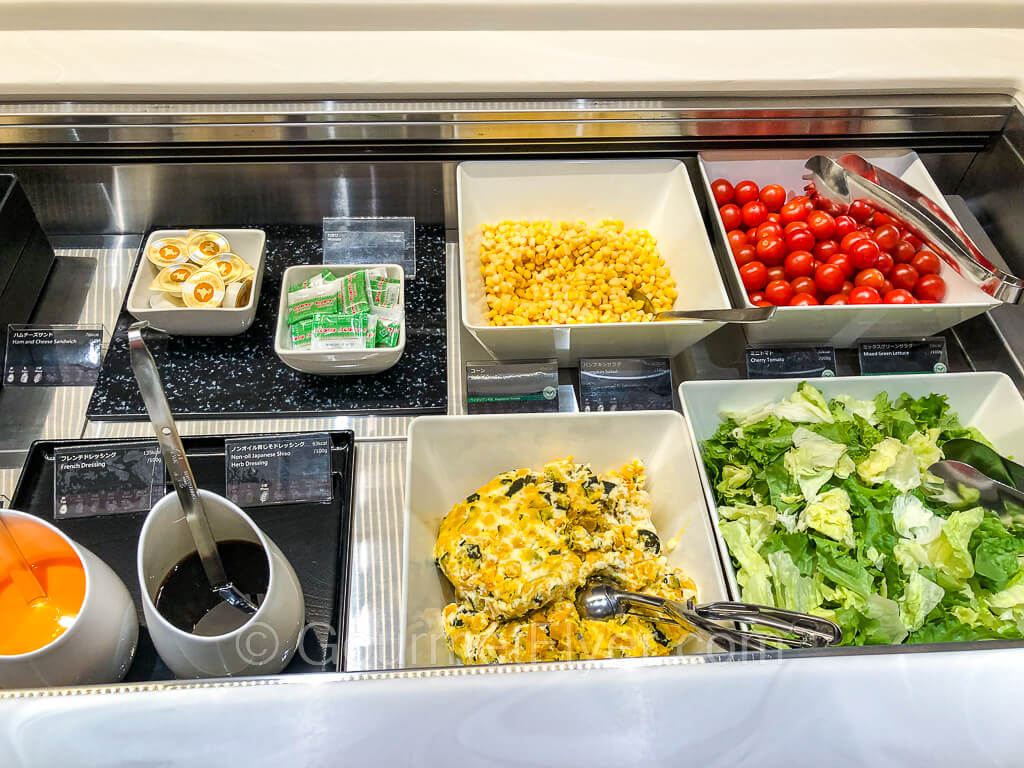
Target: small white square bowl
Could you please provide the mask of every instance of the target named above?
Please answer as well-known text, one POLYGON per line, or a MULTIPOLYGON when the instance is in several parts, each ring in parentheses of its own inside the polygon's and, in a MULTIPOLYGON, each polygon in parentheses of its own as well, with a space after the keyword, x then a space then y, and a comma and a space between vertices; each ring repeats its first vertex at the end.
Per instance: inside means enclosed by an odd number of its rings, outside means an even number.
POLYGON ((574 365, 580 357, 634 356, 639 355, 673 356, 721 327, 721 323, 693 320, 681 320, 653 323, 624 323, 512 326, 489 326, 486 299, 480 268, 481 225, 510 220, 584 221, 594 226, 604 219, 621 219, 627 228, 645 228, 653 235, 678 288, 675 308, 700 309, 728 308, 730 304, 686 168, 680 161, 668 159, 622 160, 476 161, 460 163, 457 176, 462 322, 495 359, 557 358, 560 366, 574 365))
MULTIPOLYGON (((967 372, 962 373, 820 378, 810 381, 828 399, 844 393, 856 399, 870 400, 883 390, 892 399, 905 392, 917 398, 933 393, 947 396, 951 409, 957 413, 963 425, 977 427, 1003 456, 1024 456, 1024 401, 1009 377, 1000 372, 967 372)), ((732 599, 740 600, 740 593, 726 545, 719 532, 717 506, 705 465, 699 457, 701 443, 711 438, 722 421, 721 411, 746 409, 780 400, 794 392, 799 382, 794 379, 763 379, 759 380, 694 381, 682 383, 679 388, 680 399, 692 442, 698 453, 699 470, 708 508, 712 510, 715 535, 726 571, 732 599)))
POLYGON ((152 326, 173 335, 196 336, 231 336, 240 334, 247 330, 254 320, 261 290, 264 269, 266 236, 264 230, 254 229, 212 229, 228 239, 233 252, 254 269, 253 286, 248 303, 243 307, 192 308, 154 309, 150 307, 150 298, 158 292, 148 288, 160 270, 145 255, 151 242, 160 238, 185 238, 187 230, 157 230, 151 233, 143 247, 135 277, 128 295, 127 311, 138 320, 148 320, 152 326))
POLYGON ((404 575, 401 635, 402 667, 457 666, 458 660, 447 647, 441 624, 441 610, 454 598, 451 586, 433 562, 433 550, 440 523, 451 507, 501 472, 524 467, 539 469, 547 462, 572 455, 575 461, 590 463, 597 473, 616 469, 637 458, 646 465, 653 520, 663 544, 678 536, 678 546, 666 555, 668 562, 696 580, 699 602, 723 600, 727 593, 705 497, 701 494, 695 449, 680 413, 672 411, 605 413, 445 416, 416 418, 410 428, 408 445, 404 545, 404 575))
POLYGON ((401 266, 392 264, 348 265, 313 264, 293 266, 286 269, 282 281, 274 346, 275 353, 289 367, 302 372, 319 375, 349 375, 378 373, 394 366, 399 360, 404 352, 406 341, 406 319, 403 315, 397 347, 359 350, 314 350, 310 348, 292 348, 289 326, 287 322, 288 304, 288 286, 299 283, 320 273, 325 269, 340 277, 358 270, 376 267, 385 267, 389 279, 399 279, 401 301, 404 308, 405 298, 404 271, 401 266))
MULTIPOLYGON (((899 337, 916 337, 932 335, 1001 304, 941 262, 940 273, 947 285, 947 294, 942 303, 931 305, 845 305, 825 307, 780 307, 770 321, 744 326, 744 332, 749 343, 798 342, 822 341, 838 346, 848 346, 860 340, 899 337)), ((838 158, 845 150, 825 150, 773 151, 769 157, 757 150, 705 152, 700 154, 699 162, 710 212, 715 239, 727 264, 722 267, 726 279, 743 306, 751 307, 727 241, 727 235, 710 190, 710 182, 722 177, 733 183, 749 179, 761 186, 774 183, 801 194, 806 183, 804 162, 816 153, 838 158)), ((933 200, 949 215, 953 213, 915 151, 887 150, 856 151, 873 163, 906 181, 933 200)))

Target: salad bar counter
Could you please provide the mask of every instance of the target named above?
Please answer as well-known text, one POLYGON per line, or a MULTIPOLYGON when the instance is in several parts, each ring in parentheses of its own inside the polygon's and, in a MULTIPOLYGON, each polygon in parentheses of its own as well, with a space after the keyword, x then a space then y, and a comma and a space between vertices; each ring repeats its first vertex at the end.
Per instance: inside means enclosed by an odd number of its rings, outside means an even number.
POLYGON ((959 658, 990 652, 1024 655, 1024 325, 1024 232, 1019 221, 1024 115, 1009 98, 982 94, 791 102, 685 101, 247 105, 10 105, 0 112, 0 174, 11 174, 56 257, 33 313, 8 327, 0 415, 0 703, 68 692, 187 695, 197 681, 245 700, 261 684, 322 690, 328 682, 404 679, 410 687, 448 678, 536 673, 674 675, 685 664, 742 675, 750 662, 854 664, 873 654, 959 658), (98 589, 121 611, 96 609, 98 589))

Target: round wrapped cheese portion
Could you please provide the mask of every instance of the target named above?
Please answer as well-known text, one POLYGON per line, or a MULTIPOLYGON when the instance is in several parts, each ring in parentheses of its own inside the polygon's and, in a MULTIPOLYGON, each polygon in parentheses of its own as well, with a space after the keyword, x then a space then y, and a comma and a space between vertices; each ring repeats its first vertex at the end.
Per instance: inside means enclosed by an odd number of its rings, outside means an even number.
POLYGON ((197 271, 197 267, 188 262, 163 268, 156 276, 150 286, 150 290, 156 290, 177 295, 181 294, 183 284, 197 271))
POLYGON ((215 308, 221 306, 225 293, 225 286, 223 281, 216 271, 203 269, 194 273, 182 286, 182 299, 186 307, 199 308, 215 308))
POLYGON ((188 261, 188 246, 182 238, 158 238, 149 245, 146 255, 149 260, 160 268, 181 264, 188 261))
POLYGON ((226 253, 230 253, 230 244, 227 238, 217 232, 189 230, 187 242, 188 247, 187 254, 189 259, 198 264, 204 265, 226 253))

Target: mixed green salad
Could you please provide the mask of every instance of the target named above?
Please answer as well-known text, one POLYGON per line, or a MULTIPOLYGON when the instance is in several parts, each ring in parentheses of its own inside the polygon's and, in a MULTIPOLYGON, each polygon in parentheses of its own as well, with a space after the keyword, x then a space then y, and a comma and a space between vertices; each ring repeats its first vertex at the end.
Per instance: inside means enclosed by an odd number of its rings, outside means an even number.
POLYGON ((843 644, 898 644, 1024 637, 1024 523, 977 506, 977 492, 951 488, 926 470, 943 457, 942 444, 962 436, 988 443, 977 430, 962 425, 942 394, 915 398, 905 394, 891 401, 884 392, 867 402, 840 395, 829 401, 806 381, 786 400, 746 411, 722 413, 725 421, 701 448, 717 501, 721 532, 736 567, 743 600, 816 614, 836 621, 844 631, 843 644))

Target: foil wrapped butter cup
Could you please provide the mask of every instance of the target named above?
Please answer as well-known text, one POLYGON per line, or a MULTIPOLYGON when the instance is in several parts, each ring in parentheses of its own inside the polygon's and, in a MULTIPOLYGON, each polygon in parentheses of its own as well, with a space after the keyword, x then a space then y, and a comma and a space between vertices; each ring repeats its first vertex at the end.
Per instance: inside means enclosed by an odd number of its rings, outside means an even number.
POLYGON ((223 254, 230 253, 230 244, 227 238, 216 232, 189 230, 187 245, 187 258, 196 263, 202 265, 209 263, 223 254))
POLYGON ((215 308, 221 306, 225 293, 225 283, 216 271, 207 269, 201 269, 191 275, 189 279, 182 285, 182 299, 186 307, 197 308, 215 308))
POLYGON ((229 252, 220 255, 213 261, 207 263, 206 268, 215 268, 225 283, 227 284, 242 280, 255 272, 241 257, 229 252))
POLYGON ((188 262, 188 246, 182 238, 158 238, 149 245, 146 254, 147 258, 158 267, 162 268, 188 262))
POLYGON ((162 268, 149 286, 150 290, 160 291, 180 295, 184 283, 199 269, 189 262, 162 268))

